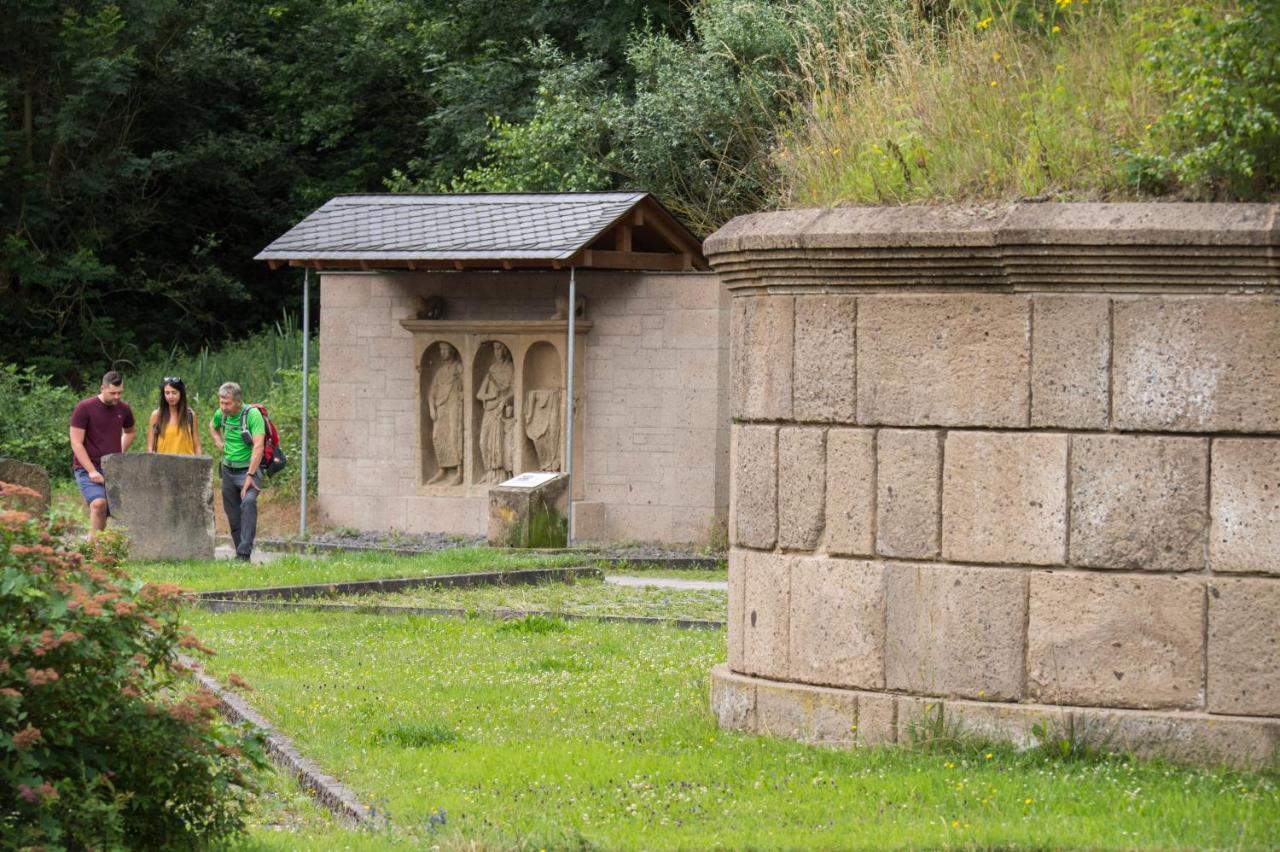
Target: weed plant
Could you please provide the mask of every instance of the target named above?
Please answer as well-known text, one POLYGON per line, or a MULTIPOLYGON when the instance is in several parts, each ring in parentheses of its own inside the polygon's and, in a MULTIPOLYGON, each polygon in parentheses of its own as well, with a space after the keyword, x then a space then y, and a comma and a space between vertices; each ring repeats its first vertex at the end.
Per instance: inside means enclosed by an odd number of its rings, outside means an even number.
POLYGON ((312 758, 390 814, 392 829, 379 835, 316 830, 285 836, 263 829, 253 840, 262 849, 389 848, 825 848, 1272 847, 1280 831, 1280 775, 1189 769, 1123 758, 1065 760, 964 739, 933 748, 830 750, 786 740, 722 732, 708 711, 707 671, 725 655, 725 633, 575 621, 549 633, 502 628, 492 621, 271 612, 199 614, 191 619, 221 652, 210 668, 241 671, 256 688, 253 701, 312 758), (446 743, 371 742, 367 731, 398 725, 455 732, 458 738, 446 743))

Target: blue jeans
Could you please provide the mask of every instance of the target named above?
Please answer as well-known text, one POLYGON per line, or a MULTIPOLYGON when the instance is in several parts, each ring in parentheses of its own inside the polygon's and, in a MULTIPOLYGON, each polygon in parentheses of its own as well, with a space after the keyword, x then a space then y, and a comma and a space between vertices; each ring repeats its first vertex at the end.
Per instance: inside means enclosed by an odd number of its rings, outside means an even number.
POLYGON ((242 499, 241 490, 247 477, 247 470, 229 468, 224 464, 221 469, 221 488, 223 507, 228 519, 232 539, 238 556, 248 557, 252 552, 256 531, 257 499, 260 492, 262 480, 262 470, 258 471, 253 478, 253 486, 242 499))
MULTIPOLYGON (((96 483, 91 480, 87 471, 77 466, 73 471, 76 482, 87 506, 97 499, 107 500, 107 493, 105 484, 96 483)), ((109 506, 108 507, 108 515, 110 515, 109 506)))

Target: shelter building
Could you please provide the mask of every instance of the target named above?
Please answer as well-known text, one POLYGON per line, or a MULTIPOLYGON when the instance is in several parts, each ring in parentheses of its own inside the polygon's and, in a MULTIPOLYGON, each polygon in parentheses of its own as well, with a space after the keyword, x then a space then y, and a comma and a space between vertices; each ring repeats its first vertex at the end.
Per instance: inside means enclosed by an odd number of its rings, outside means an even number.
POLYGON ((606 193, 340 196, 332 199, 259 253, 258 260, 315 270, 320 278, 319 505, 331 522, 363 528, 479 534, 487 530, 487 488, 507 476, 529 470, 565 469, 570 279, 576 284, 572 492, 575 539, 704 542, 728 514, 728 299, 708 268, 698 239, 647 192, 606 193))

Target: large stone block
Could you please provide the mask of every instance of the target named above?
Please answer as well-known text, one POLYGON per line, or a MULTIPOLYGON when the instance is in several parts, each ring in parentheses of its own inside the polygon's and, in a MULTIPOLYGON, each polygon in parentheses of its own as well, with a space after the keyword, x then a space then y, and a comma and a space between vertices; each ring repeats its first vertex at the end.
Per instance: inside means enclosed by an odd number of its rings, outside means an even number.
POLYGON ((732 527, 734 544, 760 549, 771 549, 777 541, 778 528, 777 509, 777 428, 769 426, 748 426, 734 425, 732 433, 733 508, 732 527))
POLYGON ((831 554, 866 555, 874 554, 875 478, 875 431, 868 429, 849 429, 831 428, 827 434, 826 473, 825 548, 831 554))
POLYGON ((815 550, 820 542, 824 527, 825 493, 825 431, 819 428, 783 427, 778 432, 778 545, 783 548, 798 550, 815 550))
POLYGON ((792 564, 790 599, 790 680, 816 684, 873 689, 884 688, 885 569, 878 563, 832 559, 799 559, 792 564))
POLYGON ((793 389, 793 416, 795 420, 844 423, 854 423, 856 418, 856 298, 851 296, 816 295, 797 297, 795 305, 795 343, 793 389))
POLYGON ((879 555, 907 558, 933 558, 939 551, 941 463, 942 459, 941 432, 932 430, 900 430, 882 429, 877 431, 876 446, 877 465, 876 478, 876 550, 879 555))
POLYGON ((728 666, 734 671, 743 671, 744 645, 745 584, 746 563, 748 552, 734 548, 730 552, 728 560, 727 623, 728 666))
POLYGON ((945 441, 943 490, 942 553, 947 560, 1001 563, 1060 564, 1066 556, 1066 496, 1068 436, 1061 434, 972 432, 949 431, 945 441))
POLYGON ((1075 735, 1082 744, 1118 754, 1130 754, 1145 758, 1160 757, 1174 762, 1210 766, 1226 765, 1254 769, 1272 767, 1280 756, 1280 720, 1227 718, 1198 713, 1145 712, 1134 710, 1078 709, 1072 709, 1075 735))
POLYGON ((794 325, 794 298, 789 296, 735 297, 732 302, 732 330, 731 379, 734 417, 742 419, 790 419, 792 410, 792 380, 794 325))
POLYGON ((37 497, 10 495, 4 499, 8 507, 33 514, 45 515, 50 507, 51 493, 48 473, 43 466, 7 458, 0 458, 0 482, 25 487, 37 493, 37 497))
POLYGON ((1114 312, 1113 420, 1115 427, 1126 430, 1280 432, 1280 299, 1273 297, 1160 297, 1116 299, 1114 312))
POLYGON ((1252 579, 1217 579, 1210 581, 1208 603, 1208 711, 1215 713, 1280 717, 1280 580, 1264 578, 1252 579))
POLYGON ((747 553, 745 563, 743 631, 743 672, 773 679, 785 679, 788 672, 790 588, 791 558, 775 554, 747 553))
POLYGON ((938 565, 889 565, 887 570, 886 688, 933 695, 954 695, 992 700, 1017 700, 1022 696, 1026 575, 1016 570, 938 565))
POLYGON ((1109 414, 1109 371, 1111 352, 1110 325, 1110 301, 1107 297, 1070 296, 1036 296, 1033 300, 1031 425, 1085 429, 1107 429, 1109 414))
POLYGON ((1008 742, 1021 749, 1034 747, 1041 742, 1038 732, 1064 730, 1070 725, 1070 712, 1064 709, 993 702, 954 699, 946 700, 902 696, 897 699, 898 705, 899 738, 905 743, 921 742, 937 737, 967 737, 985 740, 1008 742))
POLYGON ((1075 565, 1153 571, 1183 571, 1204 569, 1208 526, 1207 439, 1149 436, 1077 435, 1072 437, 1071 462, 1071 525, 1068 560, 1075 565))
POLYGON ((165 454, 135 453, 104 456, 100 468, 106 481, 108 502, 113 521, 125 527, 130 541, 130 554, 132 558, 164 560, 212 559, 214 555, 214 523, 212 459, 206 456, 186 456, 165 454))
POLYGON ((721 728, 727 730, 754 731, 756 726, 755 712, 756 698, 756 685, 754 681, 734 674, 724 665, 714 667, 711 674, 710 704, 712 712, 721 728))
POLYGON ((1212 444, 1211 526, 1209 540, 1210 566, 1215 571, 1235 571, 1280 574, 1280 441, 1271 439, 1217 439, 1212 444))
POLYGON ((1026 297, 1011 295, 969 294, 950 296, 901 297, 897 296, 864 297, 858 301, 857 382, 858 423, 904 426, 969 426, 1020 427, 1028 424, 1029 402, 1030 309, 1026 297))
POLYGON ((558 474, 544 481, 538 481, 541 477, 537 473, 521 475, 530 477, 530 484, 513 485, 501 484, 488 488, 488 544, 497 547, 563 547, 566 542, 568 502, 567 497, 568 475, 558 474))
POLYGON ((1027 696, 1045 703, 1138 708, 1194 708, 1204 705, 1203 663, 1204 585, 1200 581, 1178 577, 1136 577, 1089 574, 1037 572, 1031 576, 1027 647, 1027 696))

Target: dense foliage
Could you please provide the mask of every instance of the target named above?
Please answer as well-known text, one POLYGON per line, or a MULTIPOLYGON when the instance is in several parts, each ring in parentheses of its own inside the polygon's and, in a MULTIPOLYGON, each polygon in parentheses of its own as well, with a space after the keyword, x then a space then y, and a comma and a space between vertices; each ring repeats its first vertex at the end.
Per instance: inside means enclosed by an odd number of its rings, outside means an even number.
POLYGON ((43 465, 52 476, 70 476, 71 452, 69 442, 69 421, 72 410, 79 399, 78 394, 68 388, 54 384, 48 377, 37 374, 33 368, 19 369, 16 365, 0 363, 0 456, 43 465))
MULTIPOLYGON (((220 720, 212 694, 192 689, 178 653, 208 651, 179 621, 177 586, 145 585, 126 576, 104 546, 85 556, 68 547, 58 531, 0 505, 0 837, 5 848, 173 848, 233 834, 241 829, 255 784, 253 772, 266 765, 256 735, 243 734, 220 720)), ((0 504, 23 489, 0 482, 0 504)))

